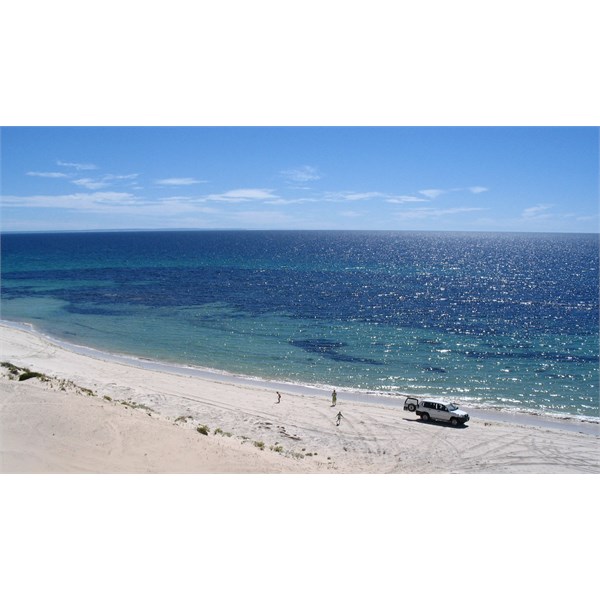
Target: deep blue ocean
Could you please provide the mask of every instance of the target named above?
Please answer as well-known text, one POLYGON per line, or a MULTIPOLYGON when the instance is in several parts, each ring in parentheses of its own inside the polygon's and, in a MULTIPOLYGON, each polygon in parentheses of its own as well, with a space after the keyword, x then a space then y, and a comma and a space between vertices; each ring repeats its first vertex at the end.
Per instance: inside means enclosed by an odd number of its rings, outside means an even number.
POLYGON ((5 234, 1 236, 1 319, 30 323, 55 338, 106 351, 268 379, 390 394, 412 394, 455 398, 464 406, 490 407, 584 417, 599 417, 599 240, 598 235, 387 232, 352 232, 166 231, 140 232, 5 234))

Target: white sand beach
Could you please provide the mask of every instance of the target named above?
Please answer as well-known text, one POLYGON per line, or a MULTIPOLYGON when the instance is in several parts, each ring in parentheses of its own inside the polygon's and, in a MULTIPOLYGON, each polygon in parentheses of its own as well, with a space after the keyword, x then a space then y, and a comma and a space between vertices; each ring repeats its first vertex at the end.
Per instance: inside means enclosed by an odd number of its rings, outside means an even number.
POLYGON ((4 473, 444 473, 600 473, 600 441, 598 424, 522 419, 476 411, 465 428, 423 422, 402 409, 403 398, 399 396, 397 405, 357 400, 339 394, 336 408, 330 405, 329 392, 300 388, 283 389, 281 403, 277 403, 276 390, 271 384, 207 374, 163 371, 103 355, 88 355, 73 351, 31 331, 0 325, 0 360, 45 375, 20 381, 5 367, 0 368, 0 471, 4 473), (344 415, 339 426, 334 424, 337 411, 344 415), (205 426, 206 436, 197 430, 205 426))

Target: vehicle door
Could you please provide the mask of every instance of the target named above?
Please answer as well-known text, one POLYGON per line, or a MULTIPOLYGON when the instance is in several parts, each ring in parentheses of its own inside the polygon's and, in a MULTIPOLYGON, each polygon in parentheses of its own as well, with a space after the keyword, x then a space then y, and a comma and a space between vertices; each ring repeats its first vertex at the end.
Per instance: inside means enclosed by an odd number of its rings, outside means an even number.
POLYGON ((449 421, 450 417, 450 414, 447 407, 447 406, 444 405, 439 403, 436 406, 435 414, 436 414, 435 418, 441 421, 449 421))
POLYGON ((432 402, 428 402, 428 412, 430 416, 431 419, 438 420, 440 419, 440 412, 438 408, 438 403, 432 402))

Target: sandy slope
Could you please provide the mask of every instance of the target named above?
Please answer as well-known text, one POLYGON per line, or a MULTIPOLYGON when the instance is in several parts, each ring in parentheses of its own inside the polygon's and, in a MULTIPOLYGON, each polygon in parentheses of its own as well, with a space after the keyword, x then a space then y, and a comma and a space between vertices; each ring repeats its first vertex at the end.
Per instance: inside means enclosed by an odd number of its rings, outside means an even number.
POLYGON ((35 378, 23 381, 10 380, 7 368, 0 369, 0 470, 5 473, 140 473, 144 472, 185 473, 600 473, 600 438, 597 431, 593 434, 516 423, 474 418, 463 428, 421 422, 400 407, 340 399, 335 409, 326 398, 309 391, 284 392, 280 405, 273 390, 242 379, 225 382, 188 375, 161 372, 70 352, 41 336, 1 325, 0 330, 0 360, 41 372, 51 378, 45 382, 35 378), (339 428, 335 424, 335 415, 340 409, 344 417, 339 428), (206 424, 211 432, 203 436, 195 428, 206 424))

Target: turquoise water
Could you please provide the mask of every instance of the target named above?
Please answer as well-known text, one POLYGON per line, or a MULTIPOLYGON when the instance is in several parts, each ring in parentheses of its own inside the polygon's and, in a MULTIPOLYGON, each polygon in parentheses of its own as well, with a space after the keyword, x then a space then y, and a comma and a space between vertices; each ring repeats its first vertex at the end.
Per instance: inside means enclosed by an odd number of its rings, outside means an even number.
POLYGON ((108 351, 269 379, 391 394, 407 393, 451 397, 466 405, 598 418, 598 237, 593 235, 332 232, 123 232, 71 234, 10 234, 2 236, 2 319, 27 322, 59 339, 108 351))

